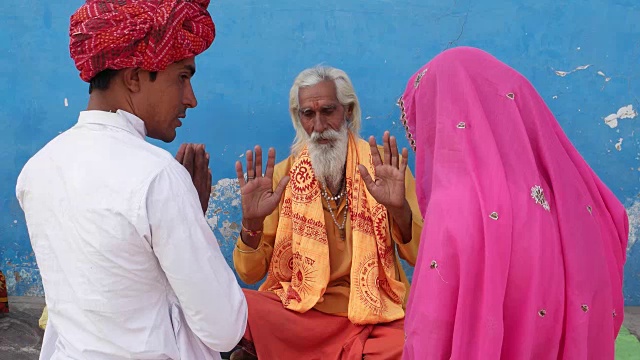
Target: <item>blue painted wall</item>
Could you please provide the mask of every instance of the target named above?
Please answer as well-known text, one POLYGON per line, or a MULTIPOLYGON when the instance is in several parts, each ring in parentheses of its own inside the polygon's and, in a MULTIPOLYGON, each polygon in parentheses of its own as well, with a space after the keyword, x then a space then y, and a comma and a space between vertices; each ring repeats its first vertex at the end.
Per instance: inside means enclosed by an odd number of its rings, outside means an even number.
MULTIPOLYGON (((640 130, 634 111, 640 107, 640 4, 635 0, 590 0, 582 2, 559 0, 518 1, 464 0, 356 0, 294 1, 218 0, 210 6, 219 34, 210 50, 198 58, 198 73, 194 81, 200 105, 190 113, 174 144, 160 145, 174 153, 181 142, 205 142, 211 155, 215 186, 208 218, 226 254, 230 255, 237 232, 239 216, 237 187, 233 182, 233 164, 247 148, 257 143, 276 147, 279 159, 284 158, 293 135, 287 109, 289 87, 297 72, 320 62, 342 68, 350 74, 363 105, 364 135, 380 135, 386 128, 402 138, 395 101, 404 89, 406 79, 420 66, 446 47, 468 45, 484 48, 526 75, 541 93, 580 152, 629 209, 633 242, 640 227, 640 146, 634 131, 640 130), (618 110, 631 104, 634 109, 621 111, 616 128, 604 123, 617 117, 618 110)), ((8 0, 0 2, 0 148, 0 267, 7 275, 11 295, 42 295, 42 288, 21 210, 14 196, 15 179, 27 159, 58 133, 72 126, 88 100, 87 87, 79 78, 68 53, 68 18, 83 1, 8 0)), ((624 296, 628 305, 640 305, 640 246, 629 247, 624 296)))

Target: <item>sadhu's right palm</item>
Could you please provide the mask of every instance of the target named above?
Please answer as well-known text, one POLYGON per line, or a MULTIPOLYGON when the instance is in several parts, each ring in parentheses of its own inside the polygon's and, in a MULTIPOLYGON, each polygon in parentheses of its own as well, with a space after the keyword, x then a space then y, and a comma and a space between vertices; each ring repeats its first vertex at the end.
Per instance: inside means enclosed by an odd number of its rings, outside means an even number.
POLYGON ((275 189, 273 189, 273 174, 275 163, 275 149, 270 148, 268 152, 267 168, 264 175, 262 171, 262 150, 260 146, 256 145, 253 153, 250 149, 245 153, 246 158, 247 176, 245 180, 242 164, 239 160, 236 163, 236 172, 240 186, 243 217, 244 219, 253 220, 263 219, 270 214, 276 209, 289 180, 288 176, 283 177, 275 189))

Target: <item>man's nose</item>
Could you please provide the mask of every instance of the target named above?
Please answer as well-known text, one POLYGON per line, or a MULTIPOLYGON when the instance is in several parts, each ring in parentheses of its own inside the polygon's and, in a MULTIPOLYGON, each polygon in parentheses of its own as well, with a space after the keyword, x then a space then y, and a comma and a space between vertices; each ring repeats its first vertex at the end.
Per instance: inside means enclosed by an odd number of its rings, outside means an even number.
POLYGON ((321 115, 320 113, 316 113, 313 122, 313 126, 314 126, 313 130, 318 133, 322 133, 326 130, 327 126, 325 119, 321 115))
POLYGON ((185 92, 183 100, 183 104, 189 108, 195 108, 197 105, 197 101, 193 88, 189 82, 189 85, 185 92))

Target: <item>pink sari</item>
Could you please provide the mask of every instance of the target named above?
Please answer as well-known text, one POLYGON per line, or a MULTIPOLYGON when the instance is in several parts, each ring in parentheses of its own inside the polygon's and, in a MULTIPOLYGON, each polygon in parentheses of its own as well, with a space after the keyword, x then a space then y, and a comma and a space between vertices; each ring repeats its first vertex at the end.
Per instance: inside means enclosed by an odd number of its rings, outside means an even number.
POLYGON ((483 51, 470 48, 455 48, 440 54, 412 76, 400 101, 403 119, 416 154, 416 178, 418 198, 425 223, 413 279, 405 322, 406 340, 403 359, 536 359, 613 359, 615 339, 623 319, 622 275, 628 232, 628 220, 623 206, 590 168, 570 142, 540 96, 523 76, 483 51))

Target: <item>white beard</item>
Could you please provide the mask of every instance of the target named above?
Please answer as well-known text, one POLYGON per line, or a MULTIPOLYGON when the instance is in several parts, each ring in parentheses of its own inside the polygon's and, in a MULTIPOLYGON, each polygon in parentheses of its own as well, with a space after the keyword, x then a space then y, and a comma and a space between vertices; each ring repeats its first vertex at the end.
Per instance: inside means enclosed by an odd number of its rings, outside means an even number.
POLYGON ((338 189, 343 180, 344 170, 346 161, 348 144, 348 128, 345 122, 339 131, 329 129, 321 133, 313 132, 308 139, 308 150, 314 172, 318 180, 323 184, 330 189, 338 189), (323 140, 323 139, 334 140, 327 144, 320 144, 316 141, 323 140))

